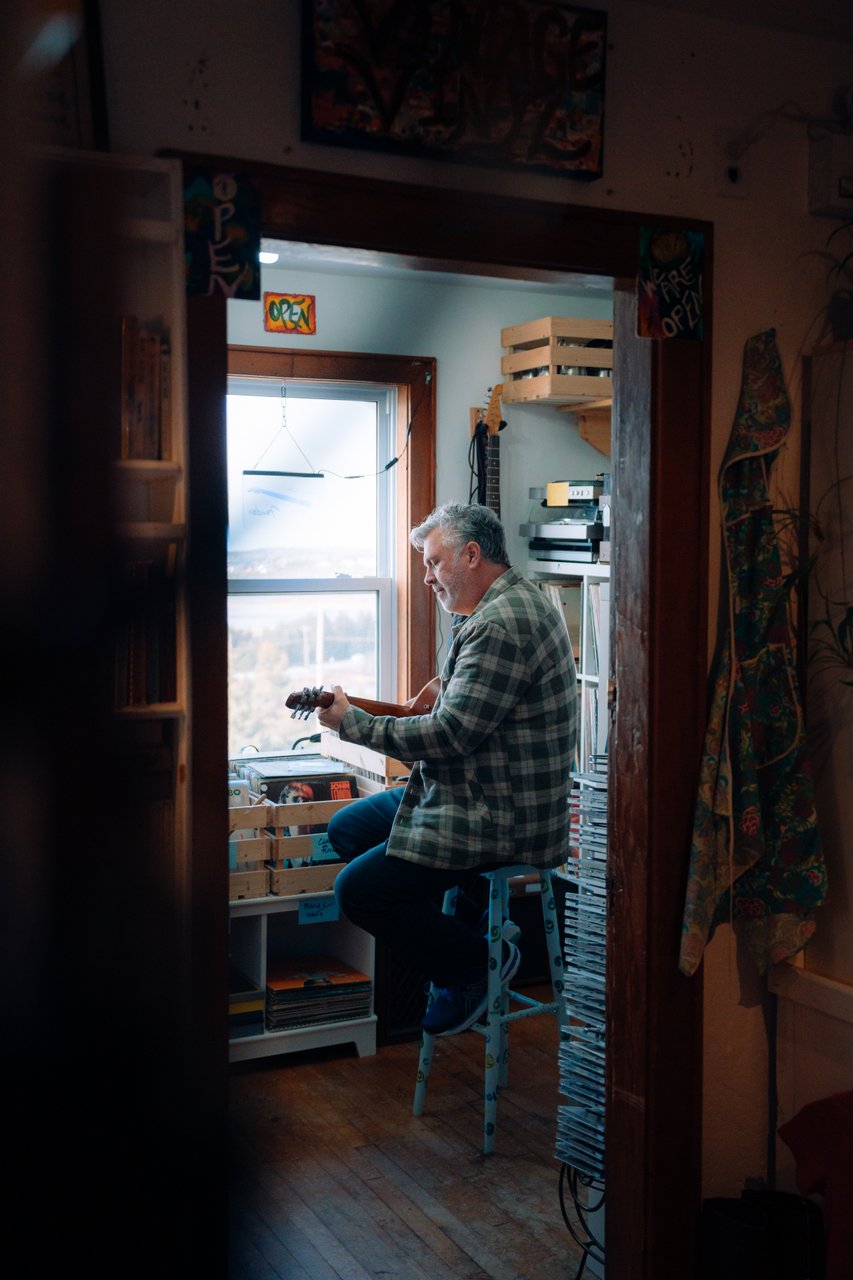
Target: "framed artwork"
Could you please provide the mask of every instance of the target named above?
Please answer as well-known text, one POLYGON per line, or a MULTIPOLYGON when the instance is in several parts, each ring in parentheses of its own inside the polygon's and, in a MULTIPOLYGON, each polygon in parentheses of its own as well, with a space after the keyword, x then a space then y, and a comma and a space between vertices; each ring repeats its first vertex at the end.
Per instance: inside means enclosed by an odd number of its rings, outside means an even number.
POLYGON ((554 0, 346 0, 303 0, 302 138, 309 141, 589 179, 601 178, 602 170, 607 14, 554 0))

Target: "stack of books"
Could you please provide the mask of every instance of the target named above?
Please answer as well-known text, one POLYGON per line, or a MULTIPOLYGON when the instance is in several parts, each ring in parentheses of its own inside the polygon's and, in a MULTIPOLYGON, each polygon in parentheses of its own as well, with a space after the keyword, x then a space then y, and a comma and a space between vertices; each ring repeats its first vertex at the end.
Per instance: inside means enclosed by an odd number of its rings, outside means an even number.
POLYGON ((371 1011, 372 987, 370 978, 334 956, 314 955, 270 960, 267 976, 265 1025, 268 1031, 276 1032, 323 1023, 344 1021, 369 1016, 371 1011))
POLYGON ((259 985, 247 977, 232 964, 229 975, 229 1039, 239 1038, 263 1034, 265 1001, 264 994, 259 985))
POLYGON ((137 317, 127 314, 121 318, 121 390, 119 455, 121 459, 141 459, 154 460, 170 458, 172 445, 171 390, 171 348, 168 332, 142 325, 137 317))

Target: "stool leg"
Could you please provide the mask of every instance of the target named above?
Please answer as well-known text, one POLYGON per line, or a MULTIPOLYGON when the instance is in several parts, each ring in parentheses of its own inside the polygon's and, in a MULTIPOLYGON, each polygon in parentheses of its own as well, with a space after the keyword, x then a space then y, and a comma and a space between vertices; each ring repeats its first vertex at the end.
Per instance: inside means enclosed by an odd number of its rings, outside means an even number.
MULTIPOLYGON (((419 1053, 419 1060, 413 1102, 413 1116, 421 1116, 423 1113, 433 1053, 435 1039, 434 1035, 424 1032, 422 1036, 419 1053)), ((442 910, 444 914, 449 915, 455 914, 456 902, 458 891, 455 887, 445 892, 442 910)), ((432 1000, 437 991, 435 984, 430 984, 428 1003, 432 1000)))
MULTIPOLYGON (((508 984, 502 983, 501 990, 499 1052, 499 1087, 505 1087, 508 1082, 509 1029, 506 1017, 509 1011, 509 991, 508 984)), ((501 932, 503 925, 509 917, 509 886, 508 881, 504 879, 501 883, 500 910, 501 916, 501 932)), ((502 963, 503 951, 501 944, 498 953, 498 966, 502 963)))
POLYGON ((494 1152, 497 1111, 497 1097, 501 1079, 502 1065, 501 1060, 506 1031, 501 1015, 504 1007, 503 988, 500 976, 502 953, 502 929, 506 896, 506 883, 491 878, 490 883, 488 949, 488 1001, 484 1027, 485 1049, 484 1110, 484 1154, 494 1152))
POLYGON ((553 1000, 556 1006, 555 1013, 560 1032, 568 1025, 568 1017, 564 995, 564 961, 562 932, 556 908, 556 902, 551 871, 543 870, 540 874, 541 899, 546 946, 548 954, 553 1000))

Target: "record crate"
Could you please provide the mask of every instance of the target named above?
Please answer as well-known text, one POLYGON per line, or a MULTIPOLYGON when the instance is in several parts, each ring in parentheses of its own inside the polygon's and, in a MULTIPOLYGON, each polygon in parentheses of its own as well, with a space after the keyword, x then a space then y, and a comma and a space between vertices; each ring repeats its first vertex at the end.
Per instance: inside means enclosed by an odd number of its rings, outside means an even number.
POLYGON ((372 794, 378 791, 403 785, 408 779, 411 770, 411 766, 388 755, 360 745, 342 740, 337 733, 326 730, 321 733, 320 749, 322 754, 338 762, 356 775, 361 794, 372 794))
POLYGON ((586 405, 610 400, 612 396, 613 326, 611 321, 550 316, 502 329, 501 339, 505 352, 501 361, 502 380, 501 399, 504 404, 531 402, 586 405))
POLYGON ((356 794, 344 799, 328 799, 298 803, 273 804, 266 834, 269 871, 269 891, 275 896, 297 896, 301 894, 330 892, 343 863, 334 853, 326 835, 327 824, 334 814, 360 797, 356 778, 356 794))
POLYGON ((272 816, 273 805, 260 797, 248 805, 233 806, 228 808, 229 830, 229 901, 266 896, 269 891, 269 871, 266 865, 269 845, 265 829, 272 816))

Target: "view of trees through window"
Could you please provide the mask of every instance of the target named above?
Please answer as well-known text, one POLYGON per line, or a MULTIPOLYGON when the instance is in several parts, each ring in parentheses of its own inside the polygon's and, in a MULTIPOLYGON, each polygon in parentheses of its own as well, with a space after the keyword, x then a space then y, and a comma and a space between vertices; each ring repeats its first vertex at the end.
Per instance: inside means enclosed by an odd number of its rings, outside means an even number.
POLYGON ((284 704, 289 692, 306 687, 342 685, 350 694, 383 697, 379 665, 393 653, 388 603, 393 573, 393 487, 384 468, 390 456, 393 399, 388 389, 289 383, 263 378, 231 377, 228 398, 229 755, 285 750, 318 729, 315 717, 294 720, 284 704))

